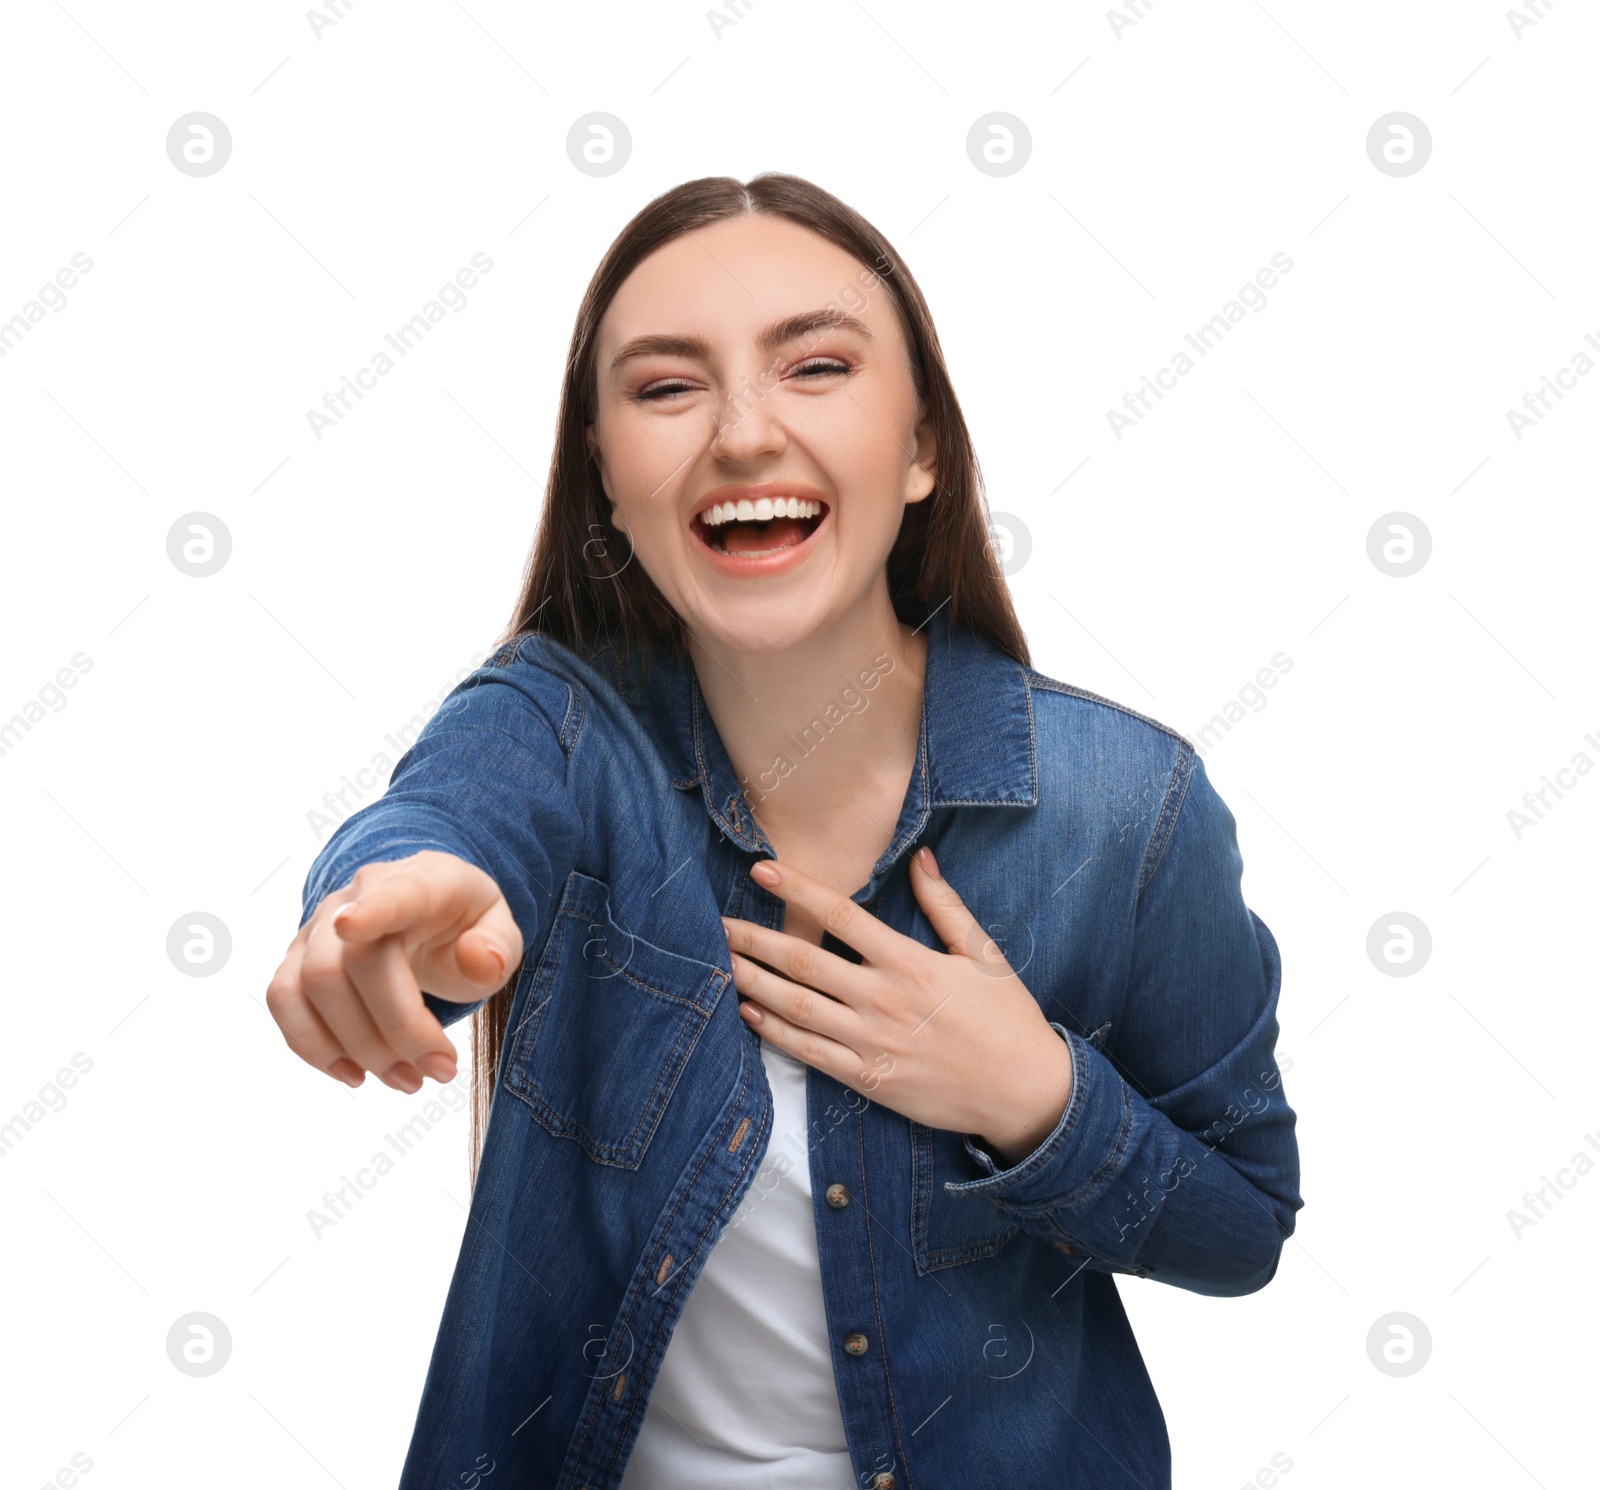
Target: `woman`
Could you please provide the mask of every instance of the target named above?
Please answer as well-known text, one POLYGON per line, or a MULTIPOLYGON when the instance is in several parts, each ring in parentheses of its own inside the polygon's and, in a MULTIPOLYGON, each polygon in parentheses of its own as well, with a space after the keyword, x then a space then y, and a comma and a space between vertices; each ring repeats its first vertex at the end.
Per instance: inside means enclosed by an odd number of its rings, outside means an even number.
POLYGON ((1269 1282, 1300 1205, 1294 1123, 1274 1058, 1280 963, 1272 934, 1242 902, 1234 824, 1188 741, 1153 720, 1035 671, 991 552, 974 456, 921 291, 877 231, 834 197, 791 175, 693 180, 647 205, 599 266, 577 318, 541 528, 513 625, 499 653, 455 690, 397 766, 385 796, 344 821, 307 876, 302 924, 267 998, 289 1044, 318 1068, 357 1086, 368 1069, 403 1092, 456 1075, 446 1023, 476 1013, 473 1205, 400 1483, 583 1486, 903 1487, 1169 1485, 1165 1422, 1110 1275, 1123 1272, 1211 1295, 1243 1295, 1269 1282))

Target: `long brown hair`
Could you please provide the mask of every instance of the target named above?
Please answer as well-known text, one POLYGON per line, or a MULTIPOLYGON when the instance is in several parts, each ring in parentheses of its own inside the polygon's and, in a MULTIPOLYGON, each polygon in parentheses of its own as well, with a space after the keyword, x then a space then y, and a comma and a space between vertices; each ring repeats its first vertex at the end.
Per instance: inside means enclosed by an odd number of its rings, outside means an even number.
MULTIPOLYGON (((951 620, 988 638, 1013 660, 1028 666, 1030 654, 992 545, 979 465, 946 366, 930 312, 917 282, 879 231, 838 198, 798 176, 768 171, 743 184, 733 177, 705 177, 686 182, 654 198, 623 228, 596 269, 578 311, 569 350, 543 511, 511 622, 500 641, 500 656, 530 632, 549 635, 586 660, 610 646, 624 665, 634 649, 688 657, 686 628, 611 523, 609 506, 585 437, 597 409, 597 342, 602 318, 631 271, 656 248, 711 223, 757 213, 784 218, 811 230, 856 258, 887 291, 906 337, 915 390, 936 431, 936 487, 927 499, 908 505, 886 565, 890 596, 897 615, 914 625, 947 602, 951 620)), ((475 1185, 518 970, 473 1017, 472 1181, 475 1185)))

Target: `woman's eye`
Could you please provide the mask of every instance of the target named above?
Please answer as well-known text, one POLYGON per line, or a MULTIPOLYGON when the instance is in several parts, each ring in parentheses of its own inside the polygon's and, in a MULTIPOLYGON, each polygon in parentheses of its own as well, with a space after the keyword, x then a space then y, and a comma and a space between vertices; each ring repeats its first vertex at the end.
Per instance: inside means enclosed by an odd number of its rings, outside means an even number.
POLYGON ((654 401, 668 395, 684 391, 690 391, 689 385, 682 381, 674 383, 663 383, 654 385, 642 391, 635 396, 638 401, 654 401))
POLYGON ((851 369, 849 365, 833 359, 817 359, 798 366, 794 371, 795 375, 828 375, 838 373, 849 373, 851 369))
MULTIPOLYGON (((789 374, 808 381, 818 378, 853 372, 851 365, 834 358, 817 358, 798 365, 789 374)), ((668 380, 649 386, 633 396, 639 402, 668 400, 682 393, 694 391, 693 386, 683 380, 668 380)))

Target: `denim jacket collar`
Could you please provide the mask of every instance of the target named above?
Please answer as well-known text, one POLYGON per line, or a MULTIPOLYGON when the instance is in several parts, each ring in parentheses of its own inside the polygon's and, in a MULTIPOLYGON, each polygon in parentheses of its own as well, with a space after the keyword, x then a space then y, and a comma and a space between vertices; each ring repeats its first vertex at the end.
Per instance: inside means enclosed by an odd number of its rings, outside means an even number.
MULTIPOLYGON (((873 870, 868 892, 923 830, 933 808, 960 806, 1035 806, 1038 799, 1033 713, 1025 669, 983 636, 951 621, 948 606, 939 606, 927 621, 928 645, 917 759, 893 839, 873 870)), ((659 707, 644 716, 670 719, 673 738, 659 741, 679 790, 701 786, 709 815, 728 839, 748 851, 771 854, 775 851, 751 813, 738 778, 704 700, 694 668, 687 659, 665 664, 657 657, 659 707)))

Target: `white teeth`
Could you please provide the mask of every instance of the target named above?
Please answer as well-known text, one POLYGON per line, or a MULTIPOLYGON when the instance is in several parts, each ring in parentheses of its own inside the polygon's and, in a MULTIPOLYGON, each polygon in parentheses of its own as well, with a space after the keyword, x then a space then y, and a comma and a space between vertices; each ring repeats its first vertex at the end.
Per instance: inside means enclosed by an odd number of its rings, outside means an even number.
POLYGON ((822 512, 822 503, 791 497, 774 499, 763 497, 753 502, 746 498, 714 505, 701 514, 703 522, 709 526, 718 526, 731 521, 765 521, 777 516, 800 517, 814 516, 822 512))

